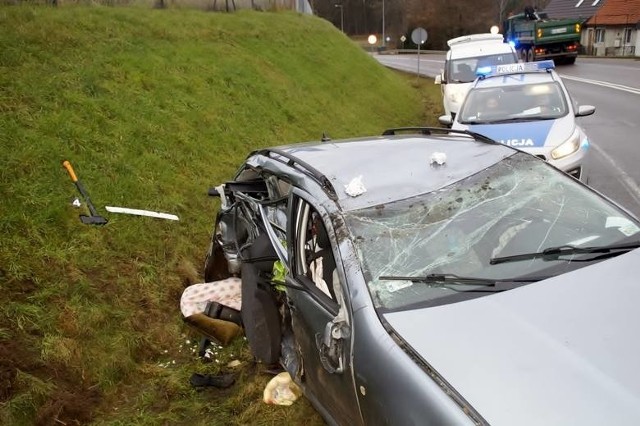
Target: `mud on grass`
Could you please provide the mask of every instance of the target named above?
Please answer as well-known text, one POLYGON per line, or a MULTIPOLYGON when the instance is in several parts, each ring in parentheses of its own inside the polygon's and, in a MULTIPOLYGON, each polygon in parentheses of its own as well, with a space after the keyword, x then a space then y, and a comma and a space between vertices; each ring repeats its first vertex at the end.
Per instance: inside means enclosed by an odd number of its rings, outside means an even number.
POLYGON ((44 364, 25 339, 20 340, 11 338, 0 342, 0 402, 4 408, 0 412, 0 421, 5 424, 21 424, 27 416, 34 419, 34 423, 39 426, 66 424, 86 424, 92 419, 94 411, 101 399, 100 391, 87 385, 83 380, 65 366, 60 364, 44 364))

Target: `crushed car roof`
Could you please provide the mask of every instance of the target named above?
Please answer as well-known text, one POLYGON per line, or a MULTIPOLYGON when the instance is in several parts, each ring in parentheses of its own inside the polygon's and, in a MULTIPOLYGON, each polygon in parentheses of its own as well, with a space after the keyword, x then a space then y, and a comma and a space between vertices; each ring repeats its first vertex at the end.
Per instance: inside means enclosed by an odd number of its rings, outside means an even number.
MULTIPOLYGON (((476 140, 464 135, 419 135, 395 135, 367 138, 297 144, 274 148, 274 152, 283 152, 299 160, 319 172, 328 180, 335 191, 335 197, 344 211, 359 209, 435 191, 476 173, 514 154, 515 150, 501 145, 476 140), (357 181, 362 185, 353 192, 350 187, 357 181)), ((257 151, 249 162, 262 162, 257 158, 266 151, 257 151)))

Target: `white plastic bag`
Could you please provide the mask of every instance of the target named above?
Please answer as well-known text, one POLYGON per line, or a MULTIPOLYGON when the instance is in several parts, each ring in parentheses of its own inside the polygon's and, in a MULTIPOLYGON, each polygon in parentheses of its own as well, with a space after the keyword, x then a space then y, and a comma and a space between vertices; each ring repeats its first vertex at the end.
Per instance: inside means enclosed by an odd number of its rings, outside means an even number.
POLYGON ((290 406, 302 394, 301 390, 292 380, 288 372, 282 372, 271 379, 265 388, 263 394, 263 401, 268 404, 283 405, 290 406))

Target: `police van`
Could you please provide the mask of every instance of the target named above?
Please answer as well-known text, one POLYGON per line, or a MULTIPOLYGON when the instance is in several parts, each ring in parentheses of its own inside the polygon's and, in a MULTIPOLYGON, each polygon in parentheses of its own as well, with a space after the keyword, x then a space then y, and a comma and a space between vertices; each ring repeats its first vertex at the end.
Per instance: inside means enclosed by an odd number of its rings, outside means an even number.
POLYGON ((587 177, 584 167, 589 145, 589 140, 585 132, 578 124, 576 118, 590 115, 595 112, 595 107, 590 105, 575 105, 560 77, 555 71, 554 61, 548 60, 536 62, 492 66, 478 69, 479 76, 470 89, 458 113, 452 121, 449 115, 444 115, 439 118, 440 123, 459 130, 467 130, 478 133, 504 144, 526 151, 547 161, 559 169, 585 182, 587 177))
POLYGON ((518 59, 515 49, 510 44, 505 43, 501 34, 482 33, 463 36, 448 40, 449 49, 446 55, 444 67, 441 73, 435 77, 435 84, 440 84, 443 98, 443 103, 445 114, 453 118, 458 111, 461 103, 476 77, 476 72, 478 68, 495 65, 517 63, 518 59))

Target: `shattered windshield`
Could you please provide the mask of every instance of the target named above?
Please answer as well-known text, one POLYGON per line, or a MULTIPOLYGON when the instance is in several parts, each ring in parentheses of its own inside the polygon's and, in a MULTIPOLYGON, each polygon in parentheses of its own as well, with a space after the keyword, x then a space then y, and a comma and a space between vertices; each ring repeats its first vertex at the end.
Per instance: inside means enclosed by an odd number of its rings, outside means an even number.
POLYGON ((346 215, 369 286, 377 307, 388 309, 400 309, 409 305, 429 306, 463 299, 451 299, 450 295, 478 291, 473 285, 436 285, 399 279, 380 279, 380 277, 418 277, 430 274, 448 274, 497 280, 552 276, 587 265, 587 261, 577 261, 587 255, 575 255, 551 260, 536 258, 524 261, 489 264, 492 258, 540 251, 546 248, 566 245, 577 246, 599 246, 640 239, 638 222, 596 194, 547 164, 523 153, 519 153, 477 174, 437 191, 412 198, 351 212, 346 215))
POLYGON ((459 120, 461 124, 474 124, 553 119, 561 117, 568 113, 568 107, 561 86, 556 82, 477 88, 470 91, 460 111, 459 120))

